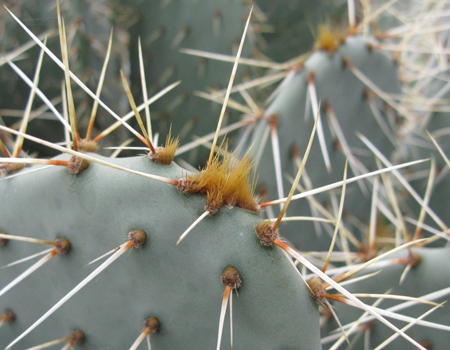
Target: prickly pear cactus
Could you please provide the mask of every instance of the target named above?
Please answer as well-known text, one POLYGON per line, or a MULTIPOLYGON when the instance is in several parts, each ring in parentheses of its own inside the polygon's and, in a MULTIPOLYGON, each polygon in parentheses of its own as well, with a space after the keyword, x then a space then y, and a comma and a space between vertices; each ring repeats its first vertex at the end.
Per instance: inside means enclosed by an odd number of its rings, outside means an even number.
MULTIPOLYGON (((130 65, 123 54, 128 48, 128 43, 121 40, 126 34, 124 22, 114 21, 114 2, 78 0, 74 1, 61 1, 61 7, 65 14, 65 23, 70 44, 70 58, 71 69, 76 72, 78 77, 94 91, 98 83, 108 46, 108 40, 111 34, 115 37, 105 74, 102 98, 111 108, 120 113, 126 99, 116 97, 123 91, 116 73, 121 65, 130 65)), ((0 104, 3 108, 1 115, 7 125, 17 123, 17 116, 26 104, 29 94, 29 87, 10 66, 8 60, 19 66, 26 76, 32 77, 35 71, 35 63, 39 54, 39 50, 22 29, 11 17, 3 5, 0 14, 0 25, 4 26, 0 31, 4 32, 0 46, 0 104), (23 56, 29 59, 23 60, 23 56)), ((42 40, 47 36, 47 45, 56 53, 59 49, 57 18, 53 15, 57 1, 47 0, 38 3, 24 0, 4 4, 13 12, 19 14, 42 40)), ((60 123, 42 100, 34 102, 34 108, 41 111, 31 118, 28 126, 30 133, 36 133, 48 140, 59 142, 64 134, 60 123)), ((43 59, 42 72, 52 71, 53 79, 44 79, 39 87, 57 108, 61 109, 61 81, 63 74, 48 60, 43 59)), ((92 103, 85 95, 74 97, 81 119, 79 128, 86 131, 92 103)), ((111 124, 111 119, 100 107, 95 125, 96 129, 103 129, 111 124)), ((31 151, 39 152, 41 156, 51 157, 55 154, 46 149, 29 143, 27 147, 31 151)), ((121 143, 128 136, 122 133, 113 135, 116 139, 113 144, 121 143)))
MULTIPOLYGON (((259 177, 259 183, 267 187, 269 198, 273 199, 286 196, 292 184, 285 178, 285 174, 295 174, 298 166, 293 149, 301 155, 306 148, 319 103, 321 101, 321 124, 311 151, 311 157, 305 168, 314 188, 342 180, 345 158, 349 158, 349 170, 352 175, 359 175, 376 166, 373 157, 370 153, 358 154, 358 150, 365 147, 358 137, 358 133, 364 134, 385 154, 389 155, 394 149, 394 133, 383 110, 384 102, 374 97, 371 89, 362 82, 353 72, 354 67, 360 71, 377 87, 386 93, 399 93, 400 85, 396 64, 381 52, 373 48, 374 42, 361 36, 339 37, 330 32, 332 42, 316 51, 296 70, 291 71, 277 89, 276 95, 265 110, 263 118, 256 124, 252 135, 247 142, 257 150, 253 153, 256 159, 259 177), (278 148, 274 153, 274 129, 276 129, 278 148), (281 191, 279 184, 283 184, 281 191)), ((345 200, 353 215, 367 223, 369 216, 371 180, 366 183, 353 184, 345 200)), ((315 233, 299 235, 296 223, 292 225, 284 224, 282 231, 290 241, 307 250, 322 250, 327 248, 329 241, 325 239, 316 246, 315 233)), ((307 201, 293 203, 288 214, 311 213, 307 201)), ((330 202, 330 194, 321 194, 315 198, 320 202, 330 202)), ((313 225, 305 225, 305 231, 314 231, 313 225)))
MULTIPOLYGON (((449 248, 415 248, 410 251, 406 250, 384 259, 392 262, 373 278, 355 283, 347 288, 354 293, 363 293, 368 292, 382 294, 390 290, 390 294, 415 296, 439 304, 448 300, 450 273, 446 265, 439 263, 448 258, 449 248), (409 271, 401 284, 400 283, 406 267, 411 262, 411 258, 414 259, 414 265, 409 271)), ((446 349, 450 340, 449 332, 431 328, 418 324, 408 329, 408 334, 428 349, 446 349)), ((378 322, 369 319, 359 324, 355 333, 363 334, 366 330, 370 332, 369 343, 370 348, 376 348, 392 335, 386 328, 378 322)), ((401 307, 408 305, 408 301, 388 300, 383 300, 379 306, 385 309, 400 310, 402 314, 409 316, 414 320, 419 318, 430 310, 430 305, 415 305, 410 303, 409 307, 401 307)), ((449 305, 445 303, 425 317, 423 321, 433 322, 447 326, 450 315, 449 305)), ((338 313, 341 321, 345 324, 355 321, 361 317, 362 313, 356 312, 354 308, 346 307, 340 307, 338 313)), ((388 345, 390 349, 399 348, 408 348, 408 344, 398 338, 388 345)), ((358 349, 364 347, 364 336, 352 345, 358 349)), ((397 322, 397 326, 405 326, 404 322, 397 322)), ((332 342, 328 343, 323 347, 327 349, 332 342)))
MULTIPOLYGON (((261 220, 258 215, 239 208, 221 208, 214 216, 206 218, 177 246, 177 240, 181 233, 204 212, 205 200, 204 195, 184 195, 173 186, 92 163, 88 169, 77 175, 72 175, 62 166, 0 181, 0 195, 4 202, 0 215, 1 232, 52 241, 58 238, 67 238, 71 244, 71 250, 65 255, 57 255, 15 287, 1 296, 1 305, 15 311, 17 316, 14 324, 2 326, 0 346, 5 347, 97 267, 101 262, 86 266, 91 261, 123 243, 130 231, 144 230, 148 239, 142 248, 129 250, 18 344, 16 348, 25 348, 63 337, 74 329, 84 330, 86 337, 81 349, 129 348, 140 333, 143 321, 150 316, 157 316, 161 324, 159 332, 151 337, 152 349, 195 349, 212 348, 217 342, 221 295, 224 289, 220 279, 225 268, 233 265, 238 271, 243 282, 233 302, 233 323, 235 348, 276 349, 320 349, 318 310, 301 278, 281 250, 261 247, 254 230, 261 220), (28 297, 31 290, 34 298, 28 297)), ((126 168, 178 180, 186 176, 186 171, 174 164, 159 166, 145 157, 103 159, 126 168)), ((44 249, 32 243, 11 241, 1 249, 0 261, 2 265, 44 249)), ((2 271, 2 288, 27 268, 20 265, 2 271)), ((225 327, 223 344, 228 342, 229 328, 225 327)))
MULTIPOLYGON (((211 53, 234 55, 239 44, 249 7, 243 1, 201 1, 195 2, 185 0, 181 1, 143 2, 125 2, 133 10, 139 19, 130 29, 132 69, 131 78, 136 91, 141 91, 138 57, 138 41, 141 40, 149 93, 153 94, 172 82, 181 81, 179 88, 173 93, 162 98, 152 109, 155 130, 159 131, 164 138, 172 124, 172 133, 180 136, 182 141, 190 141, 190 134, 181 131, 187 129, 198 137, 214 130, 217 121, 210 116, 219 112, 217 106, 195 95, 196 91, 208 88, 225 88, 229 77, 228 64, 181 53, 181 49, 193 49, 211 53)), ((248 57, 254 44, 250 40, 244 47, 243 57, 248 57)), ((237 76, 241 76, 240 69, 237 76)))
MULTIPOLYGON (((389 176, 385 174, 379 187, 372 180, 347 188, 345 207, 359 231, 352 242, 360 249, 365 231, 373 230, 378 206, 392 223, 394 234, 383 236, 375 231, 368 250, 355 253, 344 246, 343 234, 329 252, 308 252, 302 255, 277 237, 279 223, 283 234, 304 250, 329 250, 329 239, 317 239, 314 229, 295 225, 295 233, 289 233, 280 216, 274 225, 260 218, 260 209, 272 208, 269 202, 257 204, 247 176, 251 166, 248 152, 241 162, 236 160, 237 151, 220 162, 217 156, 199 173, 192 174, 172 162, 173 154, 166 165, 156 164, 157 151, 151 150, 149 137, 138 136, 150 149, 150 157, 111 158, 85 153, 89 160, 61 155, 51 160, 7 159, 19 142, 9 135, 17 132, 0 125, 0 150, 5 158, 0 161, 4 174, 0 180, 0 263, 4 265, 33 256, 38 259, 2 269, 0 284, 0 345, 8 349, 34 347, 56 339, 83 349, 115 348, 136 350, 147 335, 153 349, 199 349, 228 346, 230 340, 236 349, 320 349, 329 335, 324 332, 320 340, 320 326, 331 327, 325 320, 334 313, 335 301, 371 310, 337 283, 359 271, 357 265, 379 254, 373 246, 381 241, 387 249, 414 243, 402 221, 414 222, 413 218, 403 217, 393 197, 399 196, 399 183, 393 191, 388 184, 389 176), (36 166, 17 171, 13 162, 43 162, 54 167, 36 166), (300 262, 300 272, 280 247, 300 262), (307 277, 303 266, 316 273, 307 277), (39 242, 51 246, 45 252, 39 242), (235 187, 240 180, 247 189, 235 187), (190 234, 181 241, 182 232, 190 234), (339 293, 330 292, 330 284, 339 293)), ((364 134, 387 156, 400 142, 396 117, 411 117, 395 101, 400 90, 396 64, 378 50, 384 44, 356 34, 355 13, 349 10, 350 34, 346 37, 325 32, 307 60, 297 58, 296 65, 252 61, 256 65, 284 70, 285 79, 267 104, 260 103, 258 88, 239 91, 254 116, 245 144, 252 145, 261 180, 268 185, 270 197, 277 198, 291 186, 287 181, 276 191, 275 182, 285 181, 283 175, 296 173, 315 117, 318 101, 322 99, 321 136, 316 138, 307 166, 310 185, 304 176, 304 187, 317 187, 342 179, 345 156, 349 157, 349 176, 367 172, 374 166, 372 149, 368 151, 355 134, 355 129, 364 134), (272 153, 272 148, 260 140, 276 132, 279 140, 279 160, 272 153), (321 153, 328 151, 330 161, 327 169, 321 153), (299 152, 291 151, 294 143, 299 152)), ((129 3, 140 10, 153 9, 135 24, 148 29, 147 45, 160 48, 157 53, 143 53, 151 62, 149 75, 164 83, 205 70, 209 78, 200 82, 202 88, 217 76, 229 76, 218 64, 191 57, 200 67, 164 70, 165 65, 178 46, 209 42, 216 46, 210 50, 225 52, 230 48, 230 33, 241 33, 242 18, 237 13, 246 7, 239 3, 207 3, 164 0, 157 4, 129 3), (226 33, 225 48, 197 29, 206 26, 216 34, 226 33), (187 30, 185 18, 201 18, 187 30), (214 5, 223 6, 220 12, 210 10, 214 5), (156 20, 147 27, 146 16, 156 20), (166 19, 169 24, 164 32, 161 25, 166 19)), ((425 249, 419 250, 423 260, 417 265, 402 254, 396 264, 377 266, 384 269, 378 275, 359 280, 352 291, 374 293, 381 287, 395 287, 406 263, 411 270, 395 293, 420 296, 447 287, 445 268, 438 270, 448 251, 425 249)), ((426 349, 430 344, 443 348, 448 342, 448 309, 440 309, 432 319, 445 325, 426 324, 431 339, 423 339, 424 331, 410 332, 423 346, 413 341, 415 348, 426 349)), ((330 195, 327 227, 336 233, 343 231, 350 237, 337 190, 330 195)), ((169 112, 169 119, 159 118, 159 131, 164 134, 165 122, 176 115, 185 99, 183 94, 171 101, 161 101, 161 111, 169 112)), ((362 325, 360 330, 373 336, 375 346, 392 334, 377 324, 372 328, 362 325)), ((305 206, 292 204, 289 208, 289 216, 309 213, 305 206)), ((345 310, 337 313, 344 323, 355 321, 358 316, 345 310)), ((186 120, 173 119, 175 136, 178 128, 187 136, 186 120)), ((195 132, 201 134, 215 128, 216 118, 213 124, 195 132)), ((367 34, 368 21, 364 19, 358 27, 367 34)), ((363 6, 364 15, 370 16, 371 10, 367 1, 363 6)), ((416 322, 420 313, 414 313, 408 321, 416 322)), ((442 224, 440 236, 448 232, 442 224)), ((433 215, 425 203, 422 208, 433 215)), ((438 230, 424 226, 423 231, 438 230)))
POLYGON ((267 22, 263 21, 261 24, 261 34, 262 40, 257 41, 259 49, 272 59, 278 62, 286 61, 301 54, 308 52, 313 44, 316 35, 315 31, 316 23, 322 23, 330 18, 338 10, 336 2, 330 3, 322 1, 295 1, 283 0, 275 2, 267 0, 254 0, 249 2, 258 6, 267 22))

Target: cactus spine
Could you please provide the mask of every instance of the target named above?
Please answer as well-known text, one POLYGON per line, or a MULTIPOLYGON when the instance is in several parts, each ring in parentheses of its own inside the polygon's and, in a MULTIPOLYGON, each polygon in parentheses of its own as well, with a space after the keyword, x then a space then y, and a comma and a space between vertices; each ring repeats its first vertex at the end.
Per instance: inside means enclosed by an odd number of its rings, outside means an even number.
MULTIPOLYGON (((27 237, 52 246, 18 285, 9 284, 27 268, 10 266, 1 279, 7 287, 0 293, 5 310, 0 320, 8 334, 1 346, 7 346, 20 337, 20 346, 35 346, 55 339, 87 349, 104 347, 136 349, 148 335, 153 348, 208 348, 228 342, 231 331, 227 320, 233 315, 233 343, 236 348, 276 349, 281 348, 320 349, 319 323, 323 323, 317 305, 328 306, 336 301, 362 306, 360 302, 278 237, 277 226, 261 220, 247 175, 251 167, 248 153, 238 162, 239 150, 223 159, 213 158, 199 174, 191 173, 172 162, 173 153, 161 165, 153 160, 158 156, 151 146, 153 139, 144 133, 140 138, 150 150, 150 157, 106 158, 99 155, 63 150, 74 156, 61 155, 43 162, 55 167, 33 166, 33 174, 22 170, 14 177, 0 180, 0 194, 4 204, 0 213, 0 231, 4 231, 0 259, 4 264, 41 251, 35 244, 14 241, 11 235, 27 237), (280 247, 317 274, 303 279, 280 247), (50 308, 51 316, 21 338, 29 326, 50 308), (109 251, 111 256, 86 267, 86 263, 109 251), (43 297, 37 306, 28 296, 31 290, 43 297), (325 289, 328 283, 342 294, 334 294, 325 289), (180 233, 190 231, 189 236, 180 243, 180 233), (57 165, 70 165, 70 172, 57 165), (87 311, 96 317, 88 320, 87 311), (52 287, 44 292, 41 285, 52 287), (128 169, 132 174, 118 170, 128 169)), ((362 132, 382 151, 378 155, 402 150, 395 138, 402 126, 395 123, 395 112, 382 106, 381 99, 402 115, 405 111, 388 94, 400 92, 395 63, 378 52, 378 43, 356 35, 357 25, 350 19, 350 34, 342 42, 337 35, 326 40, 298 66, 282 65, 286 77, 263 113, 252 99, 259 93, 241 94, 253 113, 252 125, 241 140, 254 145, 262 179, 273 193, 285 173, 295 173, 301 159, 290 147, 297 142, 303 150, 312 123, 300 127, 298 115, 305 111, 317 116, 319 99, 323 101, 330 129, 328 134, 324 118, 319 119, 325 134, 314 146, 307 170, 314 187, 342 179, 345 157, 332 148, 332 136, 348 159, 353 172, 365 173, 378 162, 362 162, 346 150, 365 147, 354 134, 355 116, 360 117, 362 132), (278 160, 260 142, 267 130, 278 133, 280 156, 278 160), (389 133, 374 132, 373 113, 388 125, 389 133), (329 154, 330 176, 319 155, 326 149, 329 154), (345 132, 342 140, 338 124, 345 132), (367 128, 367 118, 373 123, 367 128), (343 84, 351 91, 346 94, 343 84)), ((336 272, 344 259, 348 266, 377 256, 372 235, 365 249, 364 231, 351 238, 350 222, 359 229, 367 223, 372 233, 378 208, 397 226, 396 245, 415 243, 402 224, 403 218, 389 176, 365 183, 368 192, 362 205, 361 195, 345 191, 348 175, 344 175, 345 202, 337 204, 336 195, 330 196, 333 208, 327 213, 316 201, 313 205, 323 216, 324 227, 337 226, 339 252, 332 253, 333 263, 326 271, 329 260, 311 253, 313 262, 338 281, 349 273, 336 272), (343 203, 350 208, 350 215, 341 219, 343 203), (346 247, 346 238, 356 245, 351 253, 346 247)), ((423 248, 419 253, 426 262, 414 264, 403 255, 396 264, 388 265, 378 277, 384 281, 398 279, 399 265, 409 271, 399 293, 420 296, 446 286, 428 282, 429 267, 447 252, 423 248), (430 289, 413 290, 417 283, 429 284, 430 289)), ((16 133, 2 126, 1 150, 7 158, 11 149, 11 138, 5 133, 16 133)), ((446 345, 447 328, 442 326, 427 342, 446 345)), ((304 214, 305 209, 292 203, 288 212, 290 216, 304 214)), ((308 249, 327 249, 329 240, 315 241, 308 249)), ((297 245, 306 246, 281 224, 281 230, 297 245)), ((373 328, 374 342, 380 343, 388 334, 373 328)), ((11 176, 15 167, 8 165, 22 160, 1 158, 11 176)), ((285 182, 271 198, 279 196, 291 186, 285 182)), ((357 283, 375 293, 378 289, 363 280, 357 283)), ((432 321, 446 323, 446 312, 438 314, 432 321)), ((422 209, 435 218, 425 202, 419 200, 422 209)), ((412 332, 414 339, 422 341, 421 333, 412 332)), ((159 132, 167 131, 160 118, 159 132)), ((196 10, 183 1, 183 6, 190 11, 196 10)), ((428 345, 413 343, 418 348, 425 349, 428 345)), ((173 6, 174 2, 164 1, 161 5, 173 6)), ((185 35, 173 25, 171 31, 185 35)), ((270 208, 270 203, 262 203, 261 208, 270 208)), ((159 43, 165 48, 171 41, 159 43)), ((211 92, 220 100, 220 92, 211 92)))

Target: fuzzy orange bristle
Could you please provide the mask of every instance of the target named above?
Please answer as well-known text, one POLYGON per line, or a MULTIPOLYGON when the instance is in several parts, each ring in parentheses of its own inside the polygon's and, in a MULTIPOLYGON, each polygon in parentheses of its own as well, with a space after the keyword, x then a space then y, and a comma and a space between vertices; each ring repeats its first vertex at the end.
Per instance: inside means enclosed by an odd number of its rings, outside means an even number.
POLYGON ((331 25, 323 24, 318 26, 318 35, 315 47, 320 50, 326 50, 331 54, 335 52, 340 45, 345 41, 345 36, 337 29, 330 26, 331 25))
POLYGON ((171 138, 171 129, 168 134, 166 140, 165 147, 157 147, 154 153, 149 152, 149 158, 153 160, 158 163, 167 165, 172 162, 179 144, 179 138, 171 138))
POLYGON ((8 174, 20 171, 21 170, 24 168, 24 164, 20 163, 7 163, 9 164, 5 164, 2 166, 8 174))
POLYGON ((74 175, 75 175, 85 170, 89 167, 89 161, 85 159, 76 156, 72 156, 69 161, 67 166, 68 172, 74 175))
POLYGON ((207 203, 206 208, 212 215, 224 205, 231 207, 237 206, 249 211, 256 212, 260 209, 254 199, 255 181, 250 185, 249 175, 253 164, 247 151, 240 161, 235 157, 239 150, 228 155, 221 161, 218 155, 214 157, 212 162, 204 169, 200 173, 189 175, 184 179, 180 180, 178 188, 181 192, 188 194, 199 193, 207 195, 207 203))
POLYGON ((320 279, 316 277, 312 277, 307 283, 311 293, 313 297, 318 304, 323 304, 325 299, 324 295, 326 292, 325 288, 320 279))
POLYGON ((222 193, 221 189, 222 185, 217 185, 212 187, 212 189, 207 191, 207 200, 206 204, 205 209, 209 211, 211 215, 215 214, 225 203, 223 191, 222 193))
POLYGON ((97 143, 97 142, 91 140, 83 139, 78 142, 78 145, 81 151, 86 152, 95 152, 97 151, 99 147, 97 143))

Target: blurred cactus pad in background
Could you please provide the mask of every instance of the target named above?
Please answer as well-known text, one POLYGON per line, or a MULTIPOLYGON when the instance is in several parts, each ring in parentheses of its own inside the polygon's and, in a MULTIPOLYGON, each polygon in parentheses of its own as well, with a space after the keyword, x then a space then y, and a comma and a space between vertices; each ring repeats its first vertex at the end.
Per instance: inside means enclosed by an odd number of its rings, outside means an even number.
POLYGON ((399 0, 244 0, 76 0, 5 0, 0 12, 0 266, 0 349, 222 349, 301 350, 349 349, 447 349, 450 342, 450 308, 449 228, 450 164, 449 1, 399 0))

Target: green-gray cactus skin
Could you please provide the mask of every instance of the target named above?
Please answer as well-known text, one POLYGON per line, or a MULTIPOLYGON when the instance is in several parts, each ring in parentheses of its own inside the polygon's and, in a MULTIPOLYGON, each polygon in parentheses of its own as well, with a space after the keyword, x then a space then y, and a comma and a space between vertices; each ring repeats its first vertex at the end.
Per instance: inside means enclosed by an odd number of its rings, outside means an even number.
MULTIPOLYGON (((421 261, 409 271, 403 283, 399 285, 400 278, 406 266, 405 262, 384 267, 382 271, 371 278, 349 285, 347 289, 354 293, 374 293, 382 294, 391 289, 390 294, 421 297, 450 287, 450 271, 446 262, 450 253, 448 248, 412 248, 412 252, 420 256, 421 261)), ((417 325, 415 325, 406 332, 419 343, 429 342, 431 349, 446 349, 450 340, 450 332, 417 325)), ((375 348, 393 334, 377 321, 370 327, 370 349, 375 348)), ((424 320, 444 325, 448 325, 450 314, 450 308, 446 303, 427 316, 424 320)), ((355 321, 362 313, 353 308, 339 304, 338 315, 343 324, 355 321)), ((417 318, 433 307, 419 304, 398 312, 411 317, 417 318)), ((385 349, 407 349, 411 346, 398 337, 395 341, 388 345, 385 349)), ((404 302, 386 299, 379 305, 383 310, 404 302)), ((386 258, 386 260, 407 258, 409 253, 407 249, 386 258)), ((361 338, 357 343, 353 345, 355 349, 364 348, 363 342, 361 338)), ((441 303, 448 299, 448 294, 432 301, 441 303)), ((398 327, 407 326, 405 322, 394 321, 398 327)), ((325 350, 330 345, 324 345, 325 350)))
POLYGON ((281 62, 289 60, 301 54, 307 53, 314 43, 315 36, 318 35, 310 28, 316 28, 318 23, 323 23, 331 18, 335 17, 335 12, 340 11, 336 0, 329 4, 325 1, 300 1, 280 0, 275 2, 268 0, 255 0, 254 2, 264 14, 267 18, 267 23, 273 27, 273 30, 262 34, 265 41, 264 45, 259 45, 260 50, 277 62, 281 62))
MULTIPOLYGON (((232 69, 231 63, 207 59, 181 53, 180 49, 192 49, 233 56, 236 52, 250 8, 242 1, 237 0, 225 1, 200 1, 180 0, 182 1, 144 2, 126 2, 139 18, 136 24, 130 28, 131 44, 130 48, 132 64, 131 78, 134 91, 139 91, 142 97, 138 56, 138 37, 141 39, 149 92, 156 92, 168 84, 180 80, 181 84, 174 93, 163 97, 151 108, 154 130, 159 132, 163 140, 172 124, 172 133, 181 137, 180 142, 190 141, 193 133, 199 137, 215 129, 217 118, 220 113, 220 106, 194 95, 195 91, 204 91, 208 88, 226 88, 232 69), (188 122, 194 130, 188 135, 180 134, 188 122)), ((248 37, 243 48, 242 57, 249 57, 254 44, 248 37)), ((206 160, 207 150, 200 149, 199 159, 206 160)), ((237 71, 237 80, 241 79, 242 68, 237 71)), ((230 120, 236 120, 236 115, 230 113, 230 120)), ((194 158, 198 164, 204 164, 194 158)))
MULTIPOLYGON (((185 132, 195 127, 195 135, 201 136, 215 129, 216 119, 220 112, 219 106, 194 95, 195 91, 210 88, 225 87, 231 73, 231 65, 227 62, 215 61, 184 54, 178 51, 182 48, 202 50, 207 52, 234 55, 243 31, 245 20, 249 13, 249 7, 240 0, 234 0, 226 2, 205 0, 199 1, 117 1, 107 4, 102 0, 91 4, 85 0, 61 2, 62 15, 65 19, 68 33, 71 69, 95 92, 112 27, 114 27, 114 37, 110 62, 101 98, 116 112, 123 113, 128 110, 128 102, 124 95, 118 72, 122 68, 129 79, 138 105, 143 101, 137 39, 141 38, 148 96, 152 96, 171 83, 181 81, 180 86, 151 106, 153 133, 159 132, 160 139, 164 139, 172 125, 172 134, 180 135, 180 141, 190 141, 191 137, 185 132)), ((10 87, 14 80, 23 92, 10 95, 10 88, 0 95, 0 104, 5 108, 20 108, 25 105, 29 90, 6 65, 0 69, 9 75, 2 85, 10 87)), ((56 16, 48 15, 54 12, 55 0, 48 0, 36 7, 30 5, 31 15, 37 18, 51 18, 42 24, 43 29, 53 29, 57 31, 56 16)), ((100 129, 108 127, 114 120, 100 108, 95 126, 100 129)), ((56 134, 59 125, 49 122, 35 121, 38 126, 30 131, 43 132, 50 129, 56 134)), ((49 96, 60 96, 60 84, 63 74, 57 70, 59 77, 52 80, 52 89, 47 91, 49 96)), ((244 46, 242 56, 249 57, 254 44, 248 40, 244 46)), ((112 135, 114 146, 126 139, 124 133, 112 135)), ((59 52, 59 41, 51 40, 50 44, 55 52, 59 52)), ((8 31, 17 26, 12 19, 8 18, 8 31)), ((84 129, 91 108, 87 108, 86 122, 80 121, 80 127, 84 129)), ((207 150, 201 149, 198 158, 205 160, 207 150)), ((21 41, 29 40, 26 36, 22 39, 23 29, 17 28, 21 41)), ((237 116, 230 112, 229 120, 236 120, 237 116)), ((194 163, 203 164, 194 154, 194 163)), ((241 77, 242 69, 238 69, 237 80, 241 77)), ((28 70, 33 73, 34 62, 28 70)), ((48 70, 54 70, 55 66, 49 65, 48 70)), ((86 106, 91 104, 90 100, 85 100, 86 106)), ((39 51, 33 50, 33 57, 39 51)), ((51 138, 51 134, 42 137, 51 138)), ((39 147, 41 153, 46 152, 39 147)))
MULTIPOLYGON (((127 46, 120 39, 125 32, 124 23, 120 23, 113 18, 113 3, 102 0, 93 2, 82 0, 60 1, 68 39, 70 68, 92 91, 96 91, 107 50, 109 37, 113 32, 113 44, 101 96, 102 100, 112 109, 121 114, 128 110, 127 100, 117 73, 125 60, 123 54, 127 46), (121 98, 116 97, 121 93, 121 98)), ((8 53, 29 42, 30 38, 2 6, 0 22, 5 22, 5 33, 0 44, 0 105, 3 109, 22 110, 27 103, 30 88, 4 60, 8 53)), ((41 35, 46 32, 48 36, 47 45, 60 58, 60 43, 58 37, 58 26, 55 0, 44 0, 37 2, 24 0, 5 4, 9 10, 19 15, 34 33, 41 35)), ((60 109, 61 93, 61 82, 64 78, 63 72, 48 59, 44 57, 41 72, 40 88, 50 100, 54 100, 55 107, 60 109), (52 72, 51 79, 44 72, 52 72)), ((63 127, 51 112, 43 118, 34 118, 27 128, 31 134, 37 134, 44 138, 58 143, 64 136, 63 127)), ((14 57, 13 62, 19 66, 26 75, 32 79, 40 49, 37 46, 27 50, 19 57, 14 57)), ((86 95, 75 93, 80 129, 84 135, 86 131, 93 103, 86 95)), ((101 107, 97 113, 95 128, 102 130, 111 125, 113 119, 101 107)), ((36 151, 43 157, 50 157, 56 154, 45 147, 26 142, 26 147, 31 152, 36 151)), ((129 136, 121 130, 110 136, 103 146, 117 145, 129 136)), ((11 118, 6 110, 1 114, 7 126, 16 122, 17 118, 11 118)), ((36 98, 32 109, 37 109, 46 104, 36 98)))
MULTIPOLYGON (((268 117, 274 114, 278 116, 277 133, 278 131, 282 173, 294 176, 297 171, 292 158, 291 148, 294 144, 298 146, 300 156, 305 151, 314 122, 314 116, 311 111, 309 121, 304 119, 308 87, 308 76, 313 72, 317 98, 321 102, 323 107, 330 102, 346 141, 351 148, 367 149, 357 136, 358 132, 369 138, 384 154, 389 155, 394 148, 381 129, 371 111, 365 96, 366 87, 345 65, 342 59, 346 58, 385 93, 398 93, 400 89, 397 68, 394 61, 373 48, 372 42, 360 36, 351 36, 332 53, 321 50, 316 51, 305 61, 304 68, 292 74, 281 85, 277 94, 266 110, 264 117, 268 117)), ((342 180, 346 156, 343 152, 336 148, 335 142, 338 138, 331 133, 330 119, 324 107, 321 112, 321 119, 331 166, 331 173, 325 166, 317 134, 305 168, 314 187, 318 187, 342 180)), ((268 126, 267 120, 262 119, 256 126, 249 144, 254 143, 253 149, 265 148, 258 165, 259 183, 267 186, 270 199, 278 198, 272 149, 270 136, 265 145, 261 144, 264 133, 268 126)), ((302 234, 299 233, 298 226, 287 223, 280 227, 282 233, 291 241, 305 250, 328 250, 329 240, 321 239, 319 245, 311 224, 302 224, 302 234)), ((369 215, 370 195, 364 195, 357 184, 353 184, 346 195, 344 208, 350 208, 350 212, 364 222, 368 223, 369 215)), ((288 215, 304 215, 310 212, 307 200, 293 202, 288 211, 288 215)), ((376 167, 373 156, 368 151, 366 156, 354 155, 366 168, 376 167)), ((329 193, 315 196, 319 202, 323 201, 330 202, 329 193)), ((284 191, 286 196, 292 184, 284 178, 284 191)), ((381 115, 385 118, 380 103, 376 103, 381 115)), ((348 178, 354 175, 349 165, 348 178)))
MULTIPOLYGON (((50 240, 64 237, 71 241, 73 247, 67 255, 55 257, 0 298, 0 306, 14 310, 18 319, 12 324, 1 328, 0 346, 5 347, 100 264, 86 267, 87 263, 125 242, 129 231, 144 230, 149 238, 142 249, 130 249, 18 344, 21 349, 63 337, 75 328, 86 332, 86 339, 80 349, 128 349, 142 330, 142 322, 150 316, 157 316, 161 323, 160 332, 151 337, 152 349, 211 349, 216 345, 221 301, 224 290, 219 278, 227 266, 234 266, 242 277, 242 286, 233 299, 234 348, 239 349, 320 349, 319 314, 307 288, 286 256, 280 249, 261 246, 254 230, 261 220, 258 215, 238 208, 222 208, 213 216, 205 218, 177 247, 176 242, 181 233, 204 212, 205 197, 201 195, 184 195, 173 186, 92 163, 88 169, 74 177, 61 166, 0 181, 1 208, 0 212, 1 232, 50 240)), ((131 158, 103 159, 128 168, 178 180, 187 174, 178 165, 157 165, 144 156, 131 158)), ((2 265, 44 249, 32 243, 10 241, 1 250, 0 260, 2 265)), ((2 270, 2 287, 27 268, 21 265, 2 270)), ((229 343, 229 327, 225 326, 223 345, 229 343)))
MULTIPOLYGON (((143 229, 149 234, 149 241, 142 249, 129 251, 21 342, 22 346, 30 346, 64 336, 74 329, 83 329, 88 337, 82 348, 98 349, 104 346, 128 348, 142 329, 142 322, 149 316, 159 316, 162 325, 160 333, 151 337, 154 348, 215 347, 220 300, 224 289, 219 278, 225 267, 234 265, 244 279, 238 298, 234 298, 235 348, 298 349, 300 341, 305 349, 319 349, 317 312, 302 283, 278 248, 264 248, 259 246, 253 231, 260 218, 237 208, 231 209, 222 208, 214 217, 208 217, 176 248, 175 243, 180 233, 204 211, 204 196, 183 196, 172 187, 92 164, 86 172, 77 176, 69 175, 61 168, 46 170, 20 178, 2 181, 0 195, 4 200, 0 212, 0 231, 52 240, 58 237, 67 237, 72 241, 73 249, 68 255, 56 257, 1 298, 1 309, 10 308, 17 312, 17 322, 0 328, 0 346, 12 340, 97 266, 84 267, 87 262, 122 243, 130 230, 143 229), (42 297, 42 304, 36 304, 29 296, 30 291, 42 297), (181 270, 180 277, 168 280, 167 276, 177 276, 181 270), (6 331, 8 339, 2 338, 6 331)), ((179 179, 185 172, 174 166, 162 167, 142 158, 111 160, 131 168, 179 179)), ((43 249, 31 244, 12 242, 0 249, 2 265, 43 249)), ((18 266, 1 271, 6 280, 11 280, 26 268, 18 266)), ((268 110, 283 114, 285 100, 279 95, 268 110)), ((333 165, 337 180, 341 180, 344 157, 336 156, 339 166, 333 165)), ((361 83, 341 100, 362 95, 361 83)), ((328 86, 325 78, 322 85, 316 80, 320 100, 329 94, 319 90, 328 86)), ((306 73, 296 73, 304 76, 300 112, 304 110, 306 73)), ((335 61, 321 52, 319 61, 335 61)), ((321 160, 316 139, 314 158, 321 160)), ((312 123, 311 119, 303 138, 308 139, 312 123)), ((370 55, 366 52, 362 61, 371 62, 370 55)), ((430 292, 440 288, 437 284, 431 284, 430 292)), ((310 245, 299 242, 303 249, 308 250, 310 245)), ((369 76, 373 82, 383 75, 369 76)), ((226 325, 223 344, 229 335, 226 325)), ((331 84, 330 89, 335 92, 340 88, 331 84)), ((441 332, 438 338, 449 344, 441 332)), ((329 78, 326 68, 320 75, 329 78)), ((345 121, 342 129, 353 123, 345 121)), ((370 70, 381 66, 375 62, 370 70)), ((387 334, 379 337, 380 342, 386 338, 387 334)), ((326 174, 324 167, 318 174, 326 174)), ((428 281, 421 274, 420 281, 428 281)), ((393 278, 387 270, 387 279, 393 278)), ((289 159, 286 151, 282 158, 289 159)), ((315 187, 321 185, 313 179, 315 187)), ((396 80, 390 87, 399 85, 396 80)), ((377 291, 369 286, 370 292, 377 291)))

